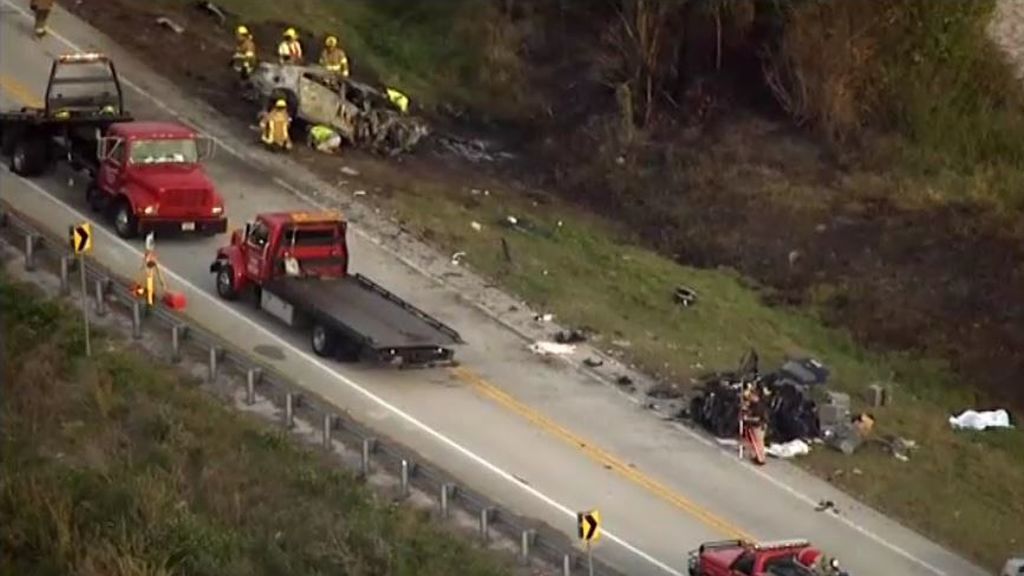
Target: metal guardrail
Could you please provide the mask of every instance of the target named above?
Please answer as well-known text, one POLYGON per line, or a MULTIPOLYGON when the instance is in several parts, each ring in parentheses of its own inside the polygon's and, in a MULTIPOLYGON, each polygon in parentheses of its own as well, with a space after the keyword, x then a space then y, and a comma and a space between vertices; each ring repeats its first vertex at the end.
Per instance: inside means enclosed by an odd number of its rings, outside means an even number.
MULTIPOLYGON (((259 364, 218 336, 161 305, 148 309, 132 294, 124 281, 94 261, 83 259, 91 294, 85 296, 95 301, 94 314, 107 315, 111 304, 121 305, 132 314, 132 338, 140 339, 144 329, 170 331, 172 362, 180 362, 187 353, 207 363, 209 381, 232 373, 238 381, 244 379, 246 405, 254 405, 258 392, 282 410, 284 428, 294 430, 297 417, 320 427, 323 449, 334 451, 336 442, 360 455, 358 475, 366 479, 377 466, 397 478, 400 497, 408 497, 412 488, 433 496, 438 504, 438 515, 443 520, 449 517, 454 507, 478 519, 479 538, 487 545, 498 534, 518 544, 518 558, 521 564, 539 561, 551 566, 566 576, 587 573, 586 554, 573 545, 569 537, 542 522, 526 519, 500 507, 480 493, 459 484, 447 473, 415 458, 412 451, 392 441, 382 439, 367 428, 325 401, 304 391, 281 375, 259 364)), ((0 200, 0 234, 24 253, 26 271, 34 271, 45 261, 60 277, 62 295, 71 293, 70 271, 78 265, 65 241, 42 232, 38 227, 0 200)), ((593 561, 593 576, 624 576, 596 557, 593 561)))

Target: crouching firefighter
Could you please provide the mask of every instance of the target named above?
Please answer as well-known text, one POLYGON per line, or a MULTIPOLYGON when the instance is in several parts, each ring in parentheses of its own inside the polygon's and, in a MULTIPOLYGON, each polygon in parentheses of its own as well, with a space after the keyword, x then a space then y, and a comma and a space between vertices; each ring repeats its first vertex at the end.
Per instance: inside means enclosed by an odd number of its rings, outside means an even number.
POLYGON ((287 109, 287 102, 283 99, 278 99, 275 103, 273 109, 262 117, 260 124, 262 130, 262 134, 261 138, 264 144, 274 150, 290 150, 292 146, 289 132, 291 123, 291 118, 287 109))
POLYGON ((765 434, 767 423, 767 401, 765 397, 768 393, 767 389, 761 388, 755 382, 744 386, 741 399, 740 410, 741 447, 744 442, 750 446, 754 462, 759 465, 766 464, 765 434))

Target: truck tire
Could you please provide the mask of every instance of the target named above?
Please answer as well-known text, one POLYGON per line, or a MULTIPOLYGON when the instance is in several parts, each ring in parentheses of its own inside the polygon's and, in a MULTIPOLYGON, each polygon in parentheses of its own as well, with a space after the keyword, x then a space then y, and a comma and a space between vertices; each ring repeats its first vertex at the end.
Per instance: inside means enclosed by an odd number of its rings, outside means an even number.
POLYGON ((235 300, 238 296, 238 291, 235 285, 233 268, 230 264, 222 263, 216 275, 217 292, 220 297, 225 300, 235 300))
POLYGON ((107 202, 102 192, 95 183, 91 183, 86 190, 86 201, 92 211, 98 213, 102 213, 106 207, 107 202))
POLYGON ((135 238, 138 234, 138 223, 131 206, 127 200, 122 199, 115 203, 113 209, 114 227, 116 232, 121 238, 128 239, 135 238))
POLYGON ((333 357, 337 349, 338 338, 335 332, 326 326, 316 321, 312 326, 311 339, 312 348, 315 354, 322 357, 333 357))
POLYGON ((14 143, 10 161, 10 168, 14 173, 24 177, 31 177, 41 175, 46 169, 48 165, 48 158, 47 141, 43 138, 30 135, 25 135, 14 143))

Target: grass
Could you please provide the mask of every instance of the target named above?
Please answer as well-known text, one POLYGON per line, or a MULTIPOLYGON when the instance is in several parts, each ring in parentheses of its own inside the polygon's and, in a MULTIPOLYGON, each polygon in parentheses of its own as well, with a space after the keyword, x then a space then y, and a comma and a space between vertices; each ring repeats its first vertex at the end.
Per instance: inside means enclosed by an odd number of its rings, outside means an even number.
POLYGON ((95 359, 84 359, 77 314, 58 303, 42 299, 26 286, 10 284, 0 273, 0 305, 8 363, 4 365, 0 476, 0 574, 154 575, 180 574, 209 575, 297 574, 496 575, 513 573, 507 564, 430 523, 424 514, 377 501, 368 489, 315 454, 296 448, 283 433, 232 412, 169 370, 101 335, 94 344, 95 359))

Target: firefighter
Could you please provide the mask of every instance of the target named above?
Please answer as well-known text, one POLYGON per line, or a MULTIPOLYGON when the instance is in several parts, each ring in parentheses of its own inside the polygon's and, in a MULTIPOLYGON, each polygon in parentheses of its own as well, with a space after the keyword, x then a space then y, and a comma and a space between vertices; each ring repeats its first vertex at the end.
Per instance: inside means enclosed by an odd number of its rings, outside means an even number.
POLYGON ((273 110, 263 115, 260 123, 262 130, 262 141, 269 147, 275 150, 290 150, 292 145, 289 133, 291 121, 287 108, 287 102, 283 99, 279 99, 275 102, 273 110))
POLYGON ((145 251, 142 269, 142 283, 136 283, 133 289, 135 296, 144 299, 148 306, 154 306, 156 298, 156 284, 159 283, 161 289, 166 292, 167 286, 156 257, 155 251, 151 248, 152 244, 152 239, 147 237, 147 245, 149 245, 145 251))
POLYGON ((30 7, 35 17, 34 24, 34 33, 39 38, 44 37, 48 32, 47 22, 50 14, 53 8, 54 0, 31 0, 30 7))
POLYGON ((255 67, 257 62, 256 49, 254 38, 246 26, 241 25, 236 28, 236 45, 232 60, 232 67, 240 76, 244 80, 248 79, 255 67))
POLYGON ((338 40, 336 36, 330 35, 325 40, 324 46, 319 58, 319 64, 334 74, 341 79, 349 78, 349 64, 347 56, 343 49, 338 46, 338 40))
POLYGON ((308 134, 308 143, 310 147, 324 153, 333 153, 340 148, 342 141, 341 136, 335 131, 327 126, 318 124, 310 128, 308 134))
POLYGON ((742 393, 740 414, 743 437, 741 441, 749 444, 753 453, 753 459, 756 464, 763 466, 766 462, 766 454, 764 442, 767 419, 767 389, 760 388, 755 382, 745 386, 742 393))
POLYGON ((280 64, 294 64, 298 65, 303 63, 303 53, 301 44, 298 40, 298 34, 294 28, 289 28, 283 33, 283 38, 278 47, 278 55, 280 64))

